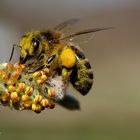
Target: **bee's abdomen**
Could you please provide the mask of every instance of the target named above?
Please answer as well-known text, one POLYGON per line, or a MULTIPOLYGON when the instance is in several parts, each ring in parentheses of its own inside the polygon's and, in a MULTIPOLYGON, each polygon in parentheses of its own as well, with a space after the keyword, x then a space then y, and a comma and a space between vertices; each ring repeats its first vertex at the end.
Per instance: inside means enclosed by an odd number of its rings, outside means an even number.
POLYGON ((88 59, 86 59, 83 53, 84 52, 82 52, 79 50, 74 49, 76 50, 75 52, 77 56, 77 62, 73 69, 73 71, 71 75, 70 80, 75 89, 79 91, 82 95, 86 95, 88 93, 92 86, 93 82, 93 74, 90 63, 89 63, 88 59))

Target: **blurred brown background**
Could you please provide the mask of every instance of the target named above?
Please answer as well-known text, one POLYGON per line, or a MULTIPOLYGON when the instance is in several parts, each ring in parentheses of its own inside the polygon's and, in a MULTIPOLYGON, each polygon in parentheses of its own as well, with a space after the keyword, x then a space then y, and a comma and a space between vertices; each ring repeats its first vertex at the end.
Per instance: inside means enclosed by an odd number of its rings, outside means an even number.
MULTIPOLYGON (((140 139, 140 54, 140 0, 56 0, 58 1, 52 0, 21 0, 23 1, 15 0, 11 1, 5 0, 0 0, 0 62, 8 61, 11 51, 13 43, 18 43, 21 36, 24 32, 36 29, 44 29, 52 27, 65 20, 73 18, 78 18, 82 20, 77 29, 79 30, 91 27, 106 27, 111 26, 116 27, 112 30, 97 33, 91 41, 81 46, 92 65, 95 74, 94 85, 92 89, 88 95, 84 97, 72 90, 72 94, 80 100, 81 104, 81 110, 72 112, 58 106, 53 110, 44 111, 40 114, 36 114, 29 111, 18 112, 14 110, 13 111, 6 107, 1 106, 0 111, 0 139, 16 139, 18 138, 22 140, 29 139, 37 140, 38 139, 73 139, 110 140, 136 140, 140 139)), ((15 51, 13 63, 19 57, 18 50, 15 51)))

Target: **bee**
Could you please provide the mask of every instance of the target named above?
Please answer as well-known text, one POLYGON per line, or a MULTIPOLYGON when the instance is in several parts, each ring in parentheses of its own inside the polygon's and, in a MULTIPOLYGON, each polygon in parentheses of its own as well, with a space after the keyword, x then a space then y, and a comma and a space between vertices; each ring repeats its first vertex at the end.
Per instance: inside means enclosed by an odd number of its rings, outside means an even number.
MULTIPOLYGON (((67 35, 65 35, 63 31, 74 24, 79 20, 75 19, 71 19, 60 24, 51 30, 47 30, 37 31, 28 32, 21 37, 20 44, 17 46, 20 47, 20 60, 19 60, 21 64, 26 64, 28 67, 28 72, 34 72, 38 70, 43 68, 45 66, 49 67, 53 73, 53 77, 60 75, 61 75, 64 81, 70 81, 74 88, 78 91, 83 95, 87 94, 91 88, 93 84, 93 72, 90 64, 84 53, 79 46, 74 44, 72 40, 88 34, 93 35, 93 33, 104 30, 111 29, 109 28, 97 28, 89 29, 74 33, 67 35)), ((13 50, 10 59, 11 60, 13 54, 13 50)), ((87 38, 84 39, 87 40, 87 38)))

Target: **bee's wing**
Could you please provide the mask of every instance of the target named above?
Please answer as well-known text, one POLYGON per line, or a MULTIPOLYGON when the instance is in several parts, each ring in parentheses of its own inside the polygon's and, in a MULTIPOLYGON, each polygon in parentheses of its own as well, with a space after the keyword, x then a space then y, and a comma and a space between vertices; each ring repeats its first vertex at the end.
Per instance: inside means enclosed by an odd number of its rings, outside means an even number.
POLYGON ((101 31, 104 30, 112 29, 112 27, 101 27, 103 28, 98 28, 88 29, 74 33, 63 37, 63 38, 60 39, 62 40, 66 40, 71 42, 75 42, 74 43, 79 45, 87 42, 93 38, 95 32, 101 31))
POLYGON ((66 93, 63 99, 58 101, 58 104, 62 106, 67 109, 72 110, 80 110, 80 104, 78 100, 74 97, 67 93, 66 93))
POLYGON ((69 29, 69 27, 74 25, 75 23, 79 22, 79 19, 70 19, 61 23, 55 27, 54 26, 54 30, 60 31, 64 33, 65 30, 69 29))
POLYGON ((61 40, 68 41, 75 44, 79 45, 87 42, 93 38, 94 34, 94 33, 99 31, 111 29, 112 27, 95 28, 83 30, 83 31, 73 33, 73 30, 74 32, 76 28, 77 29, 74 25, 80 21, 79 19, 72 19, 65 21, 61 23, 55 27, 54 26, 54 30, 56 30, 62 32, 63 36, 62 36, 61 40))
POLYGON ((55 31, 61 32, 61 37, 70 35, 70 34, 74 33, 75 29, 77 29, 77 28, 76 24, 77 26, 76 22, 77 23, 81 20, 77 19, 71 19, 67 20, 61 23, 55 27, 54 28, 55 31))

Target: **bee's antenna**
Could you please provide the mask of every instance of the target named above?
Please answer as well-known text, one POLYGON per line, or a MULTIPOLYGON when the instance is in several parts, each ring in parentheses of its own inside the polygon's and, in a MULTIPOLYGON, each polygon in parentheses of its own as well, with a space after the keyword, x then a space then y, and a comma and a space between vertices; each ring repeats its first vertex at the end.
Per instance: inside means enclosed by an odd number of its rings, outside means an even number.
POLYGON ((11 62, 13 55, 15 47, 20 47, 20 48, 22 47, 16 44, 13 44, 13 45, 10 57, 9 62, 11 62))

